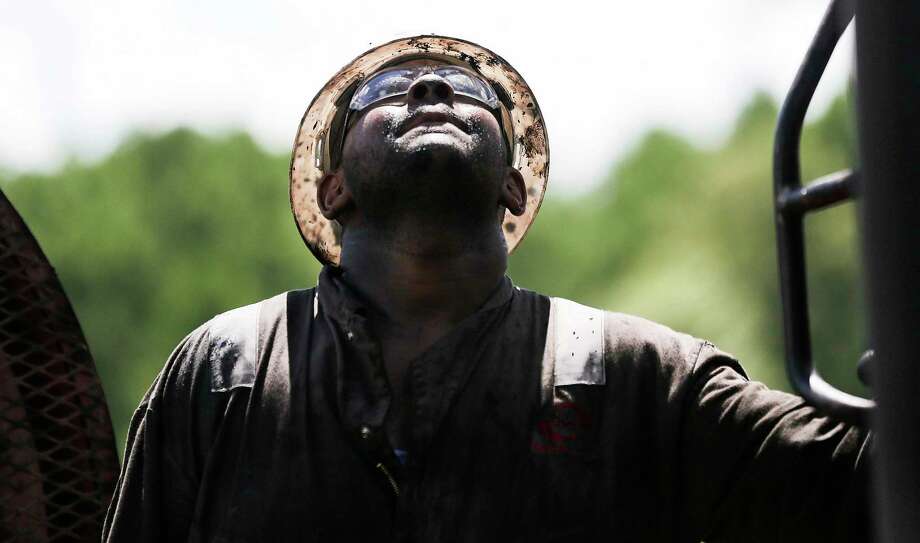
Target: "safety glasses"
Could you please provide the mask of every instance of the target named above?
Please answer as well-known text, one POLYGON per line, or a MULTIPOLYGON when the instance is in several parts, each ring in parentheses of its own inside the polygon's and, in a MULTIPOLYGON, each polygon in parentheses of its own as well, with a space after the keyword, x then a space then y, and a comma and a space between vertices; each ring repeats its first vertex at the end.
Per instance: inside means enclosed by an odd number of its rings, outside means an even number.
POLYGON ((498 98, 493 88, 477 74, 467 69, 457 66, 441 66, 433 68, 429 66, 396 68, 375 74, 362 84, 354 94, 349 105, 350 110, 359 112, 374 104, 384 100, 406 95, 414 82, 423 75, 430 73, 437 75, 446 81, 457 95, 471 99, 481 103, 490 109, 496 109, 499 104, 498 98))
POLYGON ((338 164, 347 134, 361 111, 378 102, 408 95, 410 87, 420 76, 431 73, 443 78, 451 87, 455 94, 480 103, 492 111, 498 121, 504 135, 505 143, 509 156, 514 147, 510 119, 505 119, 507 112, 499 107, 500 103, 497 95, 492 86, 476 73, 462 67, 450 65, 437 66, 439 67, 424 66, 392 69, 382 71, 373 75, 361 84, 353 95, 337 136, 337 146, 334 153, 333 164, 338 164))

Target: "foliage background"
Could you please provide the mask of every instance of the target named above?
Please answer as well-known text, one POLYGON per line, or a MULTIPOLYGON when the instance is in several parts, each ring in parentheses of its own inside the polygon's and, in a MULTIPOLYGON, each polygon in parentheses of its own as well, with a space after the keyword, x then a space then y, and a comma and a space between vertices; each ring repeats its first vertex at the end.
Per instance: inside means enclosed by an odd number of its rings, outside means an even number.
MULTIPOLYGON (((122 447, 131 413, 172 349, 186 333, 215 314, 291 289, 313 285, 319 268, 298 237, 287 199, 287 153, 265 151, 241 131, 210 138, 183 127, 166 133, 133 135, 102 161, 86 164, 73 161, 51 175, 0 175, 0 186, 18 208, 58 271, 83 326, 103 380, 119 443, 122 447)), ((776 107, 767 95, 756 95, 739 115, 732 135, 717 148, 701 148, 668 130, 650 130, 594 191, 566 199, 553 190, 567 181, 553 178, 539 218, 511 262, 510 276, 521 286, 613 310, 637 314, 711 341, 740 357, 751 377, 785 389, 772 211, 771 160, 776 107)), ((855 362, 865 346, 854 207, 842 206, 808 219, 809 275, 815 358, 831 381, 852 392, 866 393, 855 379, 855 362)), ((842 96, 805 131, 803 141, 805 180, 854 164, 854 141, 848 97, 842 96)))

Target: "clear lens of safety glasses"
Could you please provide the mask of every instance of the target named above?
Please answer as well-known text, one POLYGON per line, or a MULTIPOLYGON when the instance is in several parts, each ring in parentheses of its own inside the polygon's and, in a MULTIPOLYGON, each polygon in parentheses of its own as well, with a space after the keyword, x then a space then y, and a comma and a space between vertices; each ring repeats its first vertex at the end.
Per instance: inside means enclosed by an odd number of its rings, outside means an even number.
POLYGON ((409 68, 399 68, 384 71, 374 75, 363 84, 353 96, 348 109, 360 111, 373 104, 382 100, 406 94, 415 80, 422 75, 429 73, 433 73, 444 79, 453 88, 454 93, 481 102, 492 110, 498 106, 498 98, 493 88, 479 76, 473 72, 457 66, 442 66, 433 70, 429 67, 409 68))

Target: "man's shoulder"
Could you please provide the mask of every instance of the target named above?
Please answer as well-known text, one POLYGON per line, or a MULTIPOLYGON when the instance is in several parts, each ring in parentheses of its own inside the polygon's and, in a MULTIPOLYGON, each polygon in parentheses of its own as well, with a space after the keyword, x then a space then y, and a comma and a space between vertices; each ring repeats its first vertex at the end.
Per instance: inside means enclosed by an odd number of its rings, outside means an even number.
POLYGON ((239 332, 241 326, 245 327, 261 317, 276 318, 281 318, 286 311, 288 300, 292 298, 300 299, 312 295, 313 288, 281 292, 268 298, 263 299, 253 303, 227 310, 214 316, 201 326, 213 334, 217 331, 219 333, 233 334, 239 332))
POLYGON ((226 392, 238 387, 251 387, 255 379, 260 346, 260 330, 267 330, 284 323, 290 306, 308 305, 313 293, 313 288, 283 292, 262 300, 217 314, 193 331, 189 337, 206 344, 206 348, 197 350, 196 360, 189 362, 207 367, 212 392, 226 392))
POLYGON ((560 297, 551 297, 552 317, 557 336, 572 341, 597 345, 607 363, 655 359, 660 363, 694 364, 704 349, 715 349, 710 342, 675 330, 665 325, 640 316, 590 306, 560 297), (596 334, 602 334, 602 338, 596 338, 596 334))

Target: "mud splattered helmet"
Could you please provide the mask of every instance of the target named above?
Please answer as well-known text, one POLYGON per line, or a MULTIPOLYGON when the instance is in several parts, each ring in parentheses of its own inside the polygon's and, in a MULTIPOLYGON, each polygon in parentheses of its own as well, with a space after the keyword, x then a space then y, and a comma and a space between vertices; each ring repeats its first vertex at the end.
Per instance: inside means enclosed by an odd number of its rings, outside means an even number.
POLYGON ((519 217, 506 212, 503 227, 509 253, 515 249, 525 235, 538 211, 545 192, 549 163, 549 149, 544 121, 536 100, 526 82, 509 63, 494 53, 474 43, 442 36, 424 35, 395 40, 367 51, 349 63, 327 82, 310 104, 301 121, 293 148, 290 169, 290 194, 292 210, 302 238, 315 256, 325 264, 338 265, 341 251, 341 225, 322 216, 316 200, 316 184, 324 175, 337 167, 345 123, 353 95, 362 82, 382 68, 416 58, 440 59, 446 64, 461 65, 476 72, 490 84, 498 99, 501 124, 508 143, 510 165, 521 173, 527 188, 527 210, 519 217))

